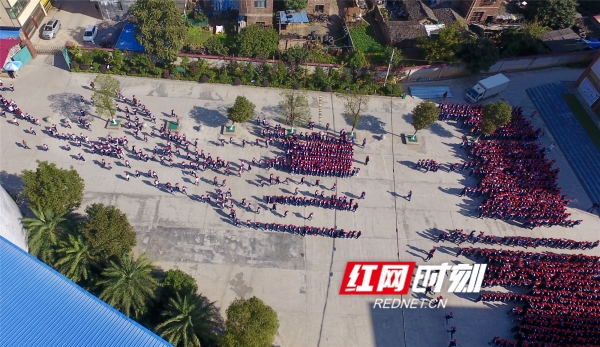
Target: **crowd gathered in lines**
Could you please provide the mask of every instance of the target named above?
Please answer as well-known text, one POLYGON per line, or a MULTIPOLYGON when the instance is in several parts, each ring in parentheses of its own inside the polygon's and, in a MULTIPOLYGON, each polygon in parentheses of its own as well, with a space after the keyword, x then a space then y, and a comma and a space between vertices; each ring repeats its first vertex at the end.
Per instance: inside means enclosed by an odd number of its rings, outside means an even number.
MULTIPOLYGON (((313 198, 303 197, 299 197, 295 195, 289 196, 265 196, 264 199, 267 204, 276 203, 297 206, 310 206, 334 209, 342 211, 356 211, 358 208, 358 203, 354 202, 355 198, 349 198, 346 196, 338 196, 334 193, 329 197, 325 197, 325 192, 316 190, 313 198)), ((364 198, 366 192, 362 192, 360 199, 364 198)), ((296 192, 299 190, 296 187, 296 192)))
POLYGON ((467 234, 463 229, 456 229, 448 232, 443 231, 438 235, 437 242, 449 241, 459 245, 465 242, 470 242, 473 244, 480 242, 481 243, 493 245, 516 246, 527 248, 534 248, 541 247, 565 249, 573 250, 578 249, 582 250, 596 248, 600 243, 600 241, 578 241, 562 238, 537 238, 517 236, 512 237, 510 236, 500 237, 491 235, 487 235, 482 231, 478 233, 474 230, 467 234))
MULTIPOLYGON (((469 175, 474 175, 481 180, 476 187, 465 187, 459 195, 484 196, 484 201, 476 208, 480 217, 520 221, 528 228, 557 225, 572 227, 581 223, 581 220, 570 220, 566 208, 569 201, 558 186, 557 181, 560 169, 551 167, 555 161, 548 161, 545 157, 546 150, 534 141, 540 136, 539 131, 534 131, 530 121, 523 116, 522 108, 514 107, 512 113, 511 122, 489 135, 484 135, 477 141, 468 141, 465 137, 461 146, 467 148, 469 157, 474 161, 469 175)), ((441 112, 445 114, 444 119, 455 119, 477 127, 480 121, 482 107, 478 105, 440 104, 441 112)))
POLYGON ((285 159, 281 158, 286 169, 295 174, 329 177, 349 177, 358 173, 358 169, 352 166, 353 162, 353 146, 352 142, 347 140, 346 135, 342 134, 338 137, 328 134, 313 133, 302 137, 295 135, 290 138, 284 140, 282 144, 286 154, 285 159))
MULTIPOLYGON (((122 107, 116 103, 116 110, 123 113, 127 122, 126 127, 132 130, 135 138, 148 143, 148 137, 159 137, 166 143, 157 145, 152 149, 146 149, 146 153, 135 145, 131 145, 126 135, 114 137, 109 134, 105 138, 100 137, 95 141, 83 134, 60 133, 55 123, 46 128, 46 134, 67 142, 62 148, 71 152, 71 144, 80 148, 83 153, 97 154, 102 157, 98 164, 109 171, 113 168, 111 162, 103 157, 113 157, 122 161, 125 168, 132 169, 131 162, 124 156, 127 151, 141 161, 156 161, 167 167, 177 167, 195 178, 195 185, 199 184, 199 176, 197 172, 209 169, 228 176, 231 170, 236 170, 239 176, 246 171, 251 171, 254 165, 267 169, 276 168, 280 169, 291 168, 292 173, 304 171, 307 175, 346 177, 358 173, 358 168, 351 168, 353 149, 353 141, 348 142, 344 132, 339 136, 303 133, 287 138, 285 129, 280 126, 271 127, 265 118, 256 122, 263 127, 264 143, 268 146, 278 140, 287 152, 287 157, 280 156, 273 160, 258 160, 254 158, 250 161, 241 160, 240 164, 234 164, 219 157, 214 158, 210 153, 198 148, 198 139, 190 142, 184 134, 172 131, 165 124, 157 132, 153 128, 150 134, 142 132, 142 122, 140 115, 155 124, 157 119, 135 96, 128 100, 118 90, 116 99, 132 106, 131 111, 128 105, 122 107), (303 161, 298 156, 307 157, 303 161)), ((277 203, 301 206, 311 206, 356 211, 359 205, 353 199, 346 196, 335 196, 325 197, 324 191, 316 191, 314 199, 296 197, 300 188, 296 188, 295 195, 265 197, 267 203, 273 202, 272 210, 276 215, 277 203)), ((215 176, 211 182, 216 187, 216 192, 194 197, 198 201, 213 204, 218 208, 228 208, 232 223, 239 227, 244 224, 236 215, 235 207, 240 207, 260 215, 261 206, 255 203, 256 209, 244 198, 236 202, 232 197, 231 188, 226 191, 219 189, 227 186, 227 180, 215 176)), ((303 236, 310 235, 317 235, 335 238, 359 238, 363 232, 356 230, 346 231, 342 229, 275 223, 264 223, 247 220, 244 225, 250 228, 290 233, 303 236)), ((0 100, 3 106, 2 115, 6 117, 6 110, 14 114, 13 123, 18 124, 17 116, 30 122, 35 125, 40 125, 39 120, 20 110, 14 101, 5 99, 0 94, 0 100)), ((156 171, 148 170, 147 176, 152 179, 156 188, 173 194, 178 193, 187 195, 187 187, 176 182, 160 182, 156 171)), ((289 176, 283 182, 278 175, 270 174, 269 185, 293 182, 289 176)), ((82 128, 91 130, 89 122, 85 120, 85 112, 81 109, 78 121, 82 128)), ((131 176, 138 178, 145 174, 136 169, 131 176)), ((71 125, 67 117, 63 122, 63 127, 71 129, 71 125)), ((303 176, 297 184, 311 185, 303 176)), ((85 162, 83 154, 79 153, 75 158, 85 162)), ((81 95, 78 100, 84 104, 88 103, 81 95)), ((130 173, 126 172, 124 179, 130 181, 130 173)), ((305 219, 312 220, 314 213, 311 212, 305 219)), ((51 149, 45 143, 42 147, 46 151, 51 149)), ((172 109, 170 117, 178 117, 172 109)), ((320 187, 320 178, 313 185, 320 187)), ((287 217, 289 210, 279 216, 287 217)), ((32 126, 29 132, 35 135, 35 131, 32 126)), ((229 138, 229 143, 234 144, 233 138, 229 138)), ((335 190, 337 185, 335 182, 331 190, 335 190)), ((24 139, 22 146, 28 148, 24 139)), ((260 187, 266 183, 261 179, 260 187)), ((258 138, 255 145, 261 145, 258 138)), ((221 139, 223 145, 227 142, 221 139)), ((243 140, 242 147, 246 146, 243 140)), ((364 191, 360 198, 365 196, 364 191)))
POLYGON ((419 171, 423 170, 426 172, 430 171, 434 172, 438 171, 441 165, 435 161, 431 159, 419 159, 416 164, 414 168, 419 170, 419 171))
POLYGON ((488 265, 482 286, 488 288, 496 286, 513 287, 525 287, 529 289, 528 294, 508 293, 485 293, 478 296, 477 301, 490 301, 513 302, 518 305, 506 314, 516 316, 513 321, 519 324, 513 329, 516 340, 494 337, 492 344, 498 346, 529 346, 544 347, 573 346, 596 346, 600 344, 600 257, 575 254, 537 253, 496 249, 462 248, 462 254, 477 261, 483 259, 488 265))

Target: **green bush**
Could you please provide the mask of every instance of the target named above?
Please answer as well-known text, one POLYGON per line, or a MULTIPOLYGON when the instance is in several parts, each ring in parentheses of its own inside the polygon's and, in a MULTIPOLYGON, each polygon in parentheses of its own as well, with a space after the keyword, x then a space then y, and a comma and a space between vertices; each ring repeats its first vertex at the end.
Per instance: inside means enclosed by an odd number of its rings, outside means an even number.
POLYGON ((79 55, 75 57, 75 62, 76 60, 79 64, 86 65, 91 65, 94 59, 93 53, 90 51, 86 50, 82 50, 79 55))
POLYGON ((394 84, 390 83, 385 86, 385 90, 384 91, 387 96, 399 97, 401 96, 403 91, 401 86, 398 84, 394 84))
POLYGON ((105 64, 109 62, 111 56, 109 52, 101 50, 97 48, 96 48, 92 51, 93 61, 99 64, 105 64))

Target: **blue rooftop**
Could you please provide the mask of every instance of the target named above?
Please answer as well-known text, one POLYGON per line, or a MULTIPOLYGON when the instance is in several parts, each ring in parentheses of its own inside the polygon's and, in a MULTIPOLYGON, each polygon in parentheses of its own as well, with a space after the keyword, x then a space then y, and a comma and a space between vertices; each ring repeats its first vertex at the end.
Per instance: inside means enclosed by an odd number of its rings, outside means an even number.
POLYGON ((20 347, 77 346, 119 347, 142 346, 173 347, 169 343, 86 291, 53 269, 0 236, 0 346, 20 347))
POLYGON ((145 50, 141 43, 140 44, 134 36, 135 30, 135 24, 128 24, 124 26, 124 27, 114 48, 117 48, 122 51, 126 50, 130 51, 139 52, 144 52, 145 50))
POLYGON ((306 11, 304 10, 303 10, 299 12, 289 10, 287 11, 280 11, 279 14, 281 24, 294 24, 307 23, 309 22, 306 11))
POLYGON ((19 36, 21 32, 21 28, 7 27, 0 27, 0 39, 19 39, 19 36))

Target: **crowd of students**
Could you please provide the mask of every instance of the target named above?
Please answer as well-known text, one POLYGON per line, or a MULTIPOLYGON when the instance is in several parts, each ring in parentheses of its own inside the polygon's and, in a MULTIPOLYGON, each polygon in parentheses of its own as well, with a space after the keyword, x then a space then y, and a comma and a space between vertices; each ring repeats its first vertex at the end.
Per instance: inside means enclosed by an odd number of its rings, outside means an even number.
POLYGON ((582 250, 596 248, 600 243, 600 241, 578 241, 562 238, 537 238, 516 236, 512 237, 507 236, 503 237, 487 235, 481 230, 477 236, 475 229, 468 234, 462 229, 456 229, 448 232, 442 231, 438 236, 437 242, 449 241, 459 245, 464 242, 470 242, 473 244, 480 242, 485 244, 511 246, 517 246, 527 248, 531 247, 534 248, 541 247, 567 249, 573 250, 578 249, 582 250))
POLYGON ((318 176, 349 177, 358 173, 357 169, 352 167, 353 159, 353 146, 352 142, 348 142, 344 136, 338 137, 328 134, 313 133, 302 138, 298 136, 294 136, 283 141, 283 147, 286 153, 284 165, 292 174, 297 174, 318 176))
MULTIPOLYGON (((566 195, 562 195, 557 183, 559 168, 553 168, 554 161, 548 161, 545 157, 545 149, 535 142, 537 135, 530 123, 523 115, 521 108, 513 108, 511 122, 491 135, 482 137, 479 141, 467 143, 468 155, 477 162, 470 173, 481 179, 476 187, 465 187, 460 195, 466 194, 478 196, 483 195, 485 199, 478 208, 479 217, 521 221, 525 227, 532 228, 536 227, 558 225, 572 227, 581 223, 581 220, 569 220, 570 214, 565 211, 568 201, 566 195)), ((468 121, 470 116, 465 116, 464 122, 468 121)))
POLYGON ((302 206, 310 206, 335 209, 342 211, 355 211, 358 207, 358 203, 353 202, 355 199, 344 196, 338 196, 334 194, 330 197, 325 197, 324 192, 323 195, 319 194, 316 190, 314 198, 300 197, 292 195, 293 196, 265 196, 264 199, 267 204, 278 203, 287 205, 302 206))
POLYGON ((492 343, 498 346, 528 346, 547 347, 570 346, 596 346, 600 344, 600 257, 576 254, 535 253, 509 250, 464 248, 462 254, 488 264, 482 287, 502 286, 507 287, 525 287, 530 289, 528 294, 508 293, 499 293, 481 294, 477 300, 512 302, 525 305, 513 309, 508 313, 518 316, 513 320, 519 324, 513 329, 517 341, 495 337, 492 343))

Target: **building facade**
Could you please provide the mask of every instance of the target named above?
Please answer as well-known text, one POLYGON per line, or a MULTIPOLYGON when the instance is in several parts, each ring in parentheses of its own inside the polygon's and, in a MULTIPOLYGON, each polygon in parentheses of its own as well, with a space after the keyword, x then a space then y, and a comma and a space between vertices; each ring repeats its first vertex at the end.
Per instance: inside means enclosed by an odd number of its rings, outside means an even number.
POLYGON ((0 12, 0 26, 5 27, 22 28, 24 36, 28 39, 30 39, 38 34, 39 28, 44 25, 44 19, 47 14, 45 7, 49 5, 49 1, 31 0, 0 0, 1 5, 0 12))
POLYGON ((313 14, 318 15, 322 14, 329 15, 330 7, 330 1, 328 0, 307 0, 307 4, 306 9, 307 14, 313 14))
POLYGON ((460 0, 452 3, 458 10, 468 23, 480 23, 493 22, 502 4, 502 0, 460 0))
POLYGON ((246 25, 251 25, 256 24, 266 26, 273 26, 273 0, 239 0, 239 16, 245 18, 246 25))

